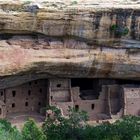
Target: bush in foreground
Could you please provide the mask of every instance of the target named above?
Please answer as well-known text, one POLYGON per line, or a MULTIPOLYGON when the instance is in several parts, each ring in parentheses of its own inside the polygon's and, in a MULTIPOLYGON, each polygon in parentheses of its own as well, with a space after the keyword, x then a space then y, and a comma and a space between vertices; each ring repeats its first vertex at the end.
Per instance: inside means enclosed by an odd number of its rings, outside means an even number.
POLYGON ((52 118, 48 118, 45 122, 43 126, 43 130, 45 135, 47 136, 48 140, 133 140, 134 137, 140 135, 140 118, 138 117, 131 116, 127 116, 120 120, 119 120, 112 124, 103 124, 95 126, 93 126, 87 125, 86 121, 87 119, 87 115, 85 112, 74 110, 76 109, 70 108, 69 109, 69 118, 64 118, 66 117, 61 116, 60 110, 58 109, 53 108, 52 111, 56 111, 57 113, 55 114, 54 112, 54 117, 52 118))
POLYGON ((10 123, 5 120, 0 120, 0 140, 140 140, 140 118, 138 117, 131 116, 127 116, 120 120, 119 120, 112 124, 106 123, 107 124, 102 124, 95 126, 91 126, 87 124, 87 115, 86 113, 82 111, 76 110, 73 108, 69 108, 69 118, 67 118, 61 115, 61 111, 57 108, 53 107, 48 108, 53 111, 53 117, 48 117, 44 123, 42 127, 43 128, 38 127, 34 120, 30 119, 25 123, 23 128, 21 132, 18 131, 16 127, 12 127, 10 123))
POLYGON ((24 126, 22 130, 22 132, 23 140, 46 140, 46 136, 45 136, 40 128, 38 128, 34 120, 33 119, 29 119, 24 125, 24 126))
POLYGON ((0 140, 22 140, 22 137, 19 131, 18 131, 16 127, 12 127, 10 123, 8 121, 1 119, 0 122, 0 140))
POLYGON ((55 107, 50 107, 49 109, 54 113, 53 117, 48 117, 43 125, 43 131, 49 140, 75 140, 77 139, 82 140, 83 136, 81 132, 84 128, 82 127, 85 127, 87 119, 88 119, 87 114, 86 112, 82 111, 77 111, 77 110, 73 108, 69 108, 69 116, 68 118, 64 117, 61 115, 61 111, 55 107))
POLYGON ((134 136, 133 140, 140 140, 140 136, 134 136))

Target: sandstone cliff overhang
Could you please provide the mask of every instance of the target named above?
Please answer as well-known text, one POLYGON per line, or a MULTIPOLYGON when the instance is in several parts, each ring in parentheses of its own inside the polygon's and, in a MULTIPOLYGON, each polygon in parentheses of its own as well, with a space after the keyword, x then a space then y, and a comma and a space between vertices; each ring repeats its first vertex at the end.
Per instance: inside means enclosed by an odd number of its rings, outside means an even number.
POLYGON ((10 1, 0 1, 0 88, 4 88, 17 85, 32 80, 46 78, 55 78, 53 77, 62 78, 110 78, 125 79, 140 80, 140 13, 140 5, 135 2, 123 3, 119 2, 114 4, 79 1, 44 1, 36 2, 14 1, 8 0, 10 1))

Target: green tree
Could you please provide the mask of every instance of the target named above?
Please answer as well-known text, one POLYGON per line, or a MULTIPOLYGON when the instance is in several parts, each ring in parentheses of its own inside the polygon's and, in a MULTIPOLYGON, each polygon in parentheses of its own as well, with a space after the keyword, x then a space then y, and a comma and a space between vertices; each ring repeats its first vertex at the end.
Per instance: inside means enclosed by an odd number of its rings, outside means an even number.
POLYGON ((82 134, 83 129, 86 125, 86 122, 88 118, 86 112, 82 111, 77 111, 77 110, 73 108, 69 108, 69 117, 65 117, 61 115, 61 111, 58 108, 54 107, 50 107, 49 109, 53 111, 54 116, 52 117, 47 118, 44 124, 43 125, 43 130, 48 139, 49 140, 82 140, 83 138, 83 132, 82 134))
POLYGON ((128 116, 124 117, 123 119, 119 120, 116 122, 112 124, 106 123, 108 124, 103 124, 95 126, 87 126, 85 130, 84 131, 84 136, 86 140, 95 140, 93 139, 98 140, 133 140, 134 135, 135 136, 138 136, 140 133, 140 117, 128 116))
POLYGON ((115 132, 116 130, 117 135, 119 135, 121 139, 122 140, 133 140, 133 137, 140 134, 140 117, 130 116, 125 116, 122 120, 118 120, 118 121, 112 125, 115 125, 116 129, 115 132))
POLYGON ((140 136, 134 136, 133 140, 140 140, 140 136))
POLYGON ((34 120, 33 119, 29 119, 24 125, 23 130, 22 128, 22 132, 23 140, 46 140, 47 139, 46 136, 45 136, 40 128, 38 128, 34 120))
POLYGON ((0 122, 0 140, 22 140, 22 138, 21 134, 17 129, 16 127, 12 127, 10 122, 9 122, 6 120, 1 119, 0 122))

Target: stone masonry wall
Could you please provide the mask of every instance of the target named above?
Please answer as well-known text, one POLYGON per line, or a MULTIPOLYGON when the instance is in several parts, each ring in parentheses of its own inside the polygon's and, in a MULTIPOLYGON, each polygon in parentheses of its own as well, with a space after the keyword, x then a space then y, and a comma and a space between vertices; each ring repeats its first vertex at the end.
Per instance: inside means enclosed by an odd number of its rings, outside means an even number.
POLYGON ((140 116, 140 88, 138 87, 125 87, 123 88, 124 92, 126 101, 126 115, 133 115, 140 116))
POLYGON ((27 83, 17 87, 10 88, 5 90, 6 102, 7 113, 19 112, 23 112, 38 111, 43 107, 45 107, 47 102, 46 103, 47 87, 47 81, 45 80, 37 80, 39 81, 35 81, 27 83))

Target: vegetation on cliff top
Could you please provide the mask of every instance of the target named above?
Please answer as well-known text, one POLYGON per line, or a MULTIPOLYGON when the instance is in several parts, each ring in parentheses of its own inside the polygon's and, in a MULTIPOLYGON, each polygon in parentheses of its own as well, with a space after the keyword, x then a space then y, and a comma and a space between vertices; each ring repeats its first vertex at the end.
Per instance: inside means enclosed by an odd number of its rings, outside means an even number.
POLYGON ((124 27, 120 25, 114 24, 110 27, 110 31, 115 34, 116 37, 119 37, 127 35, 129 32, 129 31, 128 27, 124 27))

